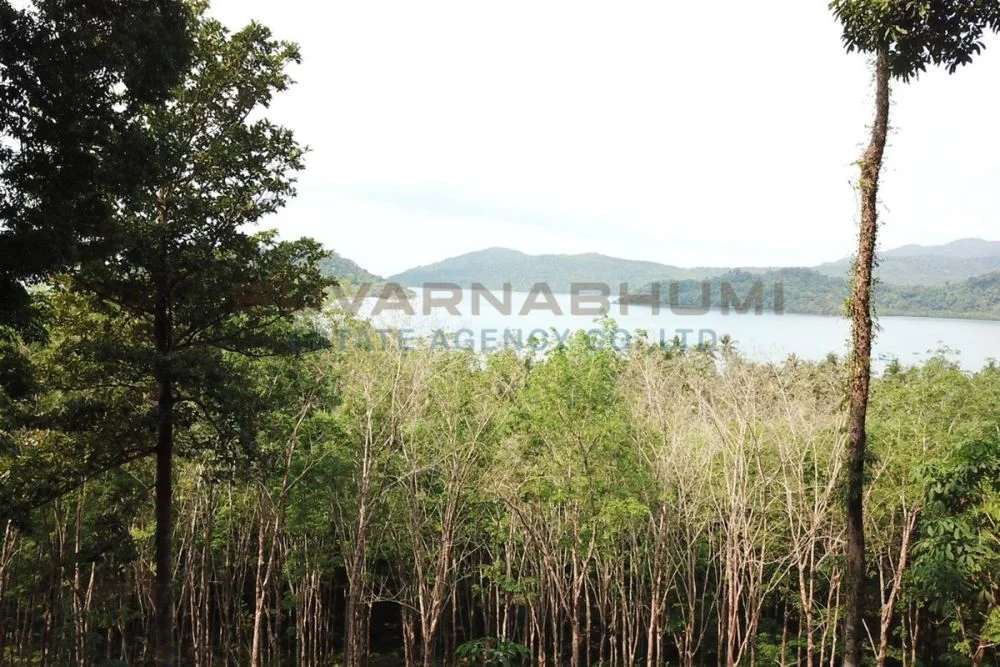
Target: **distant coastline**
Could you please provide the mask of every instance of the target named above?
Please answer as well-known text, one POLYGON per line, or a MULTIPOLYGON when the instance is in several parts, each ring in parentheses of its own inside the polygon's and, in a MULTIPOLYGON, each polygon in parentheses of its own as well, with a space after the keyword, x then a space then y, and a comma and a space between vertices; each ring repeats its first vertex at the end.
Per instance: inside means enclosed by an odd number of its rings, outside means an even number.
MULTIPOLYGON (((324 267, 325 272, 352 285, 370 284, 369 296, 379 296, 387 282, 405 286, 410 297, 427 285, 455 285, 467 290, 478 284, 489 290, 502 290, 507 284, 515 291, 526 293, 541 284, 554 294, 568 294, 573 284, 599 284, 610 286, 614 302, 650 306, 655 284, 661 285, 659 304, 719 308, 729 289, 729 303, 739 306, 758 288, 760 308, 792 314, 842 317, 851 291, 849 258, 812 267, 765 268, 685 268, 651 262, 616 258, 594 253, 575 255, 532 255, 506 248, 492 248, 446 259, 428 266, 416 267, 387 278, 371 274, 353 262, 334 253, 324 267), (775 288, 780 285, 781 303, 775 304, 775 288), (705 288, 710 296, 708 303, 702 299, 705 288)), ((881 253, 875 289, 876 315, 889 316, 1000 321, 1000 242, 977 239, 963 239, 940 246, 906 246, 881 253)))

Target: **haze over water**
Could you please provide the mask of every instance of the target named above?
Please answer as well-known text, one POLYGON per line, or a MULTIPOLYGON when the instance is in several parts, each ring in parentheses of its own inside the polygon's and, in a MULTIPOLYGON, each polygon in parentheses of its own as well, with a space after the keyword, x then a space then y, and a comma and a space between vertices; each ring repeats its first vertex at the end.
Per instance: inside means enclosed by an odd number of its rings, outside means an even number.
MULTIPOLYGON (((714 311, 701 315, 677 315, 664 305, 657 314, 650 306, 630 305, 625 315, 615 303, 608 314, 622 332, 617 339, 619 345, 645 331, 652 342, 671 342, 677 335, 693 346, 701 341, 714 342, 728 334, 735 342, 738 350, 749 358, 760 361, 781 361, 793 354, 806 360, 821 360, 831 353, 843 356, 849 349, 850 323, 844 318, 765 312, 761 315, 714 311)), ((484 299, 478 315, 473 314, 471 293, 467 289, 458 308, 460 315, 450 314, 445 307, 433 307, 425 315, 422 294, 419 289, 408 301, 415 313, 411 316, 399 310, 385 310, 372 318, 376 298, 366 299, 359 313, 370 320, 377 328, 405 330, 410 341, 422 337, 432 341, 437 331, 447 334, 450 347, 472 347, 478 351, 502 348, 505 341, 520 340, 526 344, 531 335, 548 335, 550 343, 556 343, 551 328, 562 338, 567 331, 600 329, 601 325, 591 316, 570 314, 570 294, 554 294, 562 315, 548 310, 518 314, 529 295, 523 292, 513 292, 513 312, 509 315, 500 312, 484 299)), ((895 358, 905 365, 918 363, 943 349, 967 371, 978 371, 992 359, 1000 358, 1000 322, 912 317, 880 317, 872 364, 879 371, 895 358)), ((439 335, 436 340, 441 344, 444 339, 439 335)))

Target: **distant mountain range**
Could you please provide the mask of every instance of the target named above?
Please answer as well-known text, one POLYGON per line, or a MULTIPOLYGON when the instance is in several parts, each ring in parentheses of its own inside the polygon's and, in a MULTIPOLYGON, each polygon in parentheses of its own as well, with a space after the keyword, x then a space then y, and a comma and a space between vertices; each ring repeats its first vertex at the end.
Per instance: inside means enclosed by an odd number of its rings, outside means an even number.
MULTIPOLYGON (((390 281, 416 286, 428 282, 450 282, 462 285, 482 283, 489 287, 497 287, 508 282, 516 289, 525 291, 538 282, 546 282, 555 290, 565 290, 573 282, 629 283, 633 285, 647 284, 655 281, 704 280, 736 269, 756 273, 771 271, 777 267, 707 267, 685 268, 653 262, 622 259, 593 253, 576 255, 531 255, 505 248, 489 248, 405 271, 390 277, 390 281)), ((1000 270, 1000 242, 977 239, 964 239, 940 246, 910 245, 881 253, 877 276, 884 283, 903 285, 944 285, 1000 270)), ((852 259, 846 258, 809 268, 823 275, 839 278, 849 275, 852 259)))
POLYGON ((981 258, 1000 258, 1000 241, 987 241, 976 238, 964 238, 944 245, 932 246, 927 246, 911 244, 882 253, 886 257, 924 257, 931 256, 958 259, 981 258))
MULTIPOLYGON (((909 245, 881 253, 877 274, 883 283, 902 285, 941 285, 951 282, 959 282, 977 276, 1000 270, 1000 242, 969 238, 938 246, 909 245)), ((821 274, 838 277, 846 275, 851 267, 851 258, 847 258, 814 267, 821 274)))
MULTIPOLYGON (((606 283, 617 295, 620 283, 627 283, 632 293, 651 294, 653 283, 660 283, 661 302, 668 306, 671 298, 668 283, 673 283, 676 300, 683 305, 701 305, 703 284, 709 284, 713 308, 721 307, 722 285, 727 283, 738 298, 743 300, 758 282, 764 286, 764 304, 769 310, 775 306, 775 284, 782 284, 779 297, 786 313, 840 315, 850 291, 850 258, 803 268, 686 268, 645 261, 627 260, 594 253, 574 255, 529 255, 512 249, 491 248, 408 270, 387 279, 369 272, 351 260, 334 252, 320 265, 326 275, 336 277, 349 292, 361 284, 372 284, 371 294, 377 294, 387 281, 415 287, 432 282, 450 282, 467 288, 479 283, 494 291, 509 282, 516 291, 529 291, 536 283, 546 283, 553 292, 567 292, 573 283, 606 283)), ((1000 242, 977 239, 963 239, 939 246, 910 245, 880 253, 875 305, 879 314, 994 319, 1000 319, 1000 242)), ((641 296, 630 300, 634 303, 649 302, 641 296)))
MULTIPOLYGON (((801 268, 706 267, 686 268, 645 261, 627 260, 593 253, 576 255, 529 255, 512 249, 490 248, 414 268, 390 277, 388 281, 416 287, 428 282, 447 282, 469 287, 476 283, 495 290, 509 282, 516 291, 528 291, 537 283, 546 283, 553 292, 567 292, 572 283, 595 282, 609 284, 616 293, 618 283, 627 283, 634 292, 649 292, 651 283, 678 283, 679 294, 691 297, 690 303, 699 303, 702 281, 710 282, 716 301, 721 293, 716 287, 728 281, 736 291, 758 280, 767 285, 783 283, 785 312, 839 315, 850 292, 850 259, 801 268)), ((880 314, 1000 319, 1000 242, 977 239, 963 239, 939 246, 910 245, 880 253, 876 305, 880 314)), ((666 289, 660 292, 666 302, 666 289)))

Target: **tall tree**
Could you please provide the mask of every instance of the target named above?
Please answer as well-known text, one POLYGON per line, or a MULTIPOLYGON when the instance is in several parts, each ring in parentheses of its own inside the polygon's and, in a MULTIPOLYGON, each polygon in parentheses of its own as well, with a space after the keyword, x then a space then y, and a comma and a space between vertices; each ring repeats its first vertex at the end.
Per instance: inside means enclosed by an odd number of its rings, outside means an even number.
POLYGON ((829 6, 843 26, 843 40, 848 52, 859 51, 873 56, 875 77, 875 117, 868 146, 860 160, 861 219, 851 307, 852 329, 852 356, 850 372, 850 399, 846 510, 848 543, 846 572, 845 667, 860 667, 864 638, 863 617, 865 597, 865 543, 863 513, 863 495, 866 446, 866 424, 870 386, 873 321, 872 282, 877 240, 879 182, 887 140, 890 112, 890 81, 894 78, 906 82, 920 74, 930 65, 943 65, 952 73, 982 51, 984 33, 1000 31, 1000 3, 996 0, 833 0, 829 6))
POLYGON ((314 241, 279 242, 273 232, 250 234, 246 229, 281 207, 293 191, 294 173, 302 168, 303 151, 290 131, 258 116, 274 96, 291 83, 285 68, 300 59, 296 45, 273 39, 267 27, 254 23, 234 34, 204 15, 207 3, 194 4, 193 67, 165 104, 146 107, 142 125, 152 135, 160 177, 132 196, 115 202, 122 213, 114 225, 119 251, 109 258, 83 262, 73 285, 90 294, 120 323, 114 339, 94 340, 94 354, 113 363, 116 372, 148 381, 148 396, 155 408, 155 608, 156 664, 163 667, 175 664, 171 568, 172 478, 176 427, 187 424, 190 412, 207 408, 226 421, 231 398, 240 388, 225 354, 264 355, 291 352, 290 328, 294 312, 321 304, 325 284, 316 265, 324 253, 314 241))

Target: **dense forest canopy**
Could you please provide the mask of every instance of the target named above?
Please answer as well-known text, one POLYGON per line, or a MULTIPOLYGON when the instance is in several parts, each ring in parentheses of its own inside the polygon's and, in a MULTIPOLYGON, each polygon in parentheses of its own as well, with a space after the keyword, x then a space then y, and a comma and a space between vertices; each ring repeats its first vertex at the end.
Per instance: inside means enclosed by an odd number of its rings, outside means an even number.
MULTIPOLYGON (((527 651, 530 664, 827 664, 838 652, 844 530, 840 501, 844 443, 844 361, 751 364, 730 347, 719 354, 639 343, 622 355, 579 338, 542 358, 378 347, 314 352, 289 359, 230 359, 252 411, 186 415, 173 528, 176 638, 184 664, 249 664, 255 635, 260 637, 259 664, 323 665, 347 653, 349 664, 452 664, 457 651, 527 651)), ((872 387, 868 566, 876 585, 866 606, 871 659, 883 664, 958 664, 997 641, 1000 477, 1000 370, 994 365, 970 376, 941 356, 916 368, 893 366, 872 387)), ((153 466, 138 460, 92 478, 79 488, 6 524, 1 567, 4 654, 13 665, 48 655, 52 664, 143 664, 149 657, 153 517, 148 500, 153 466)), ((18 447, 0 462, 5 480, 22 473, 32 480, 63 456, 83 461, 102 456, 115 424, 97 419, 72 429, 30 423, 16 432, 18 447)), ((62 413, 101 395, 109 410, 128 410, 132 389, 52 388, 35 398, 44 414, 62 413)), ((45 369, 46 386, 64 387, 79 371, 39 347, 32 358, 45 369)))

